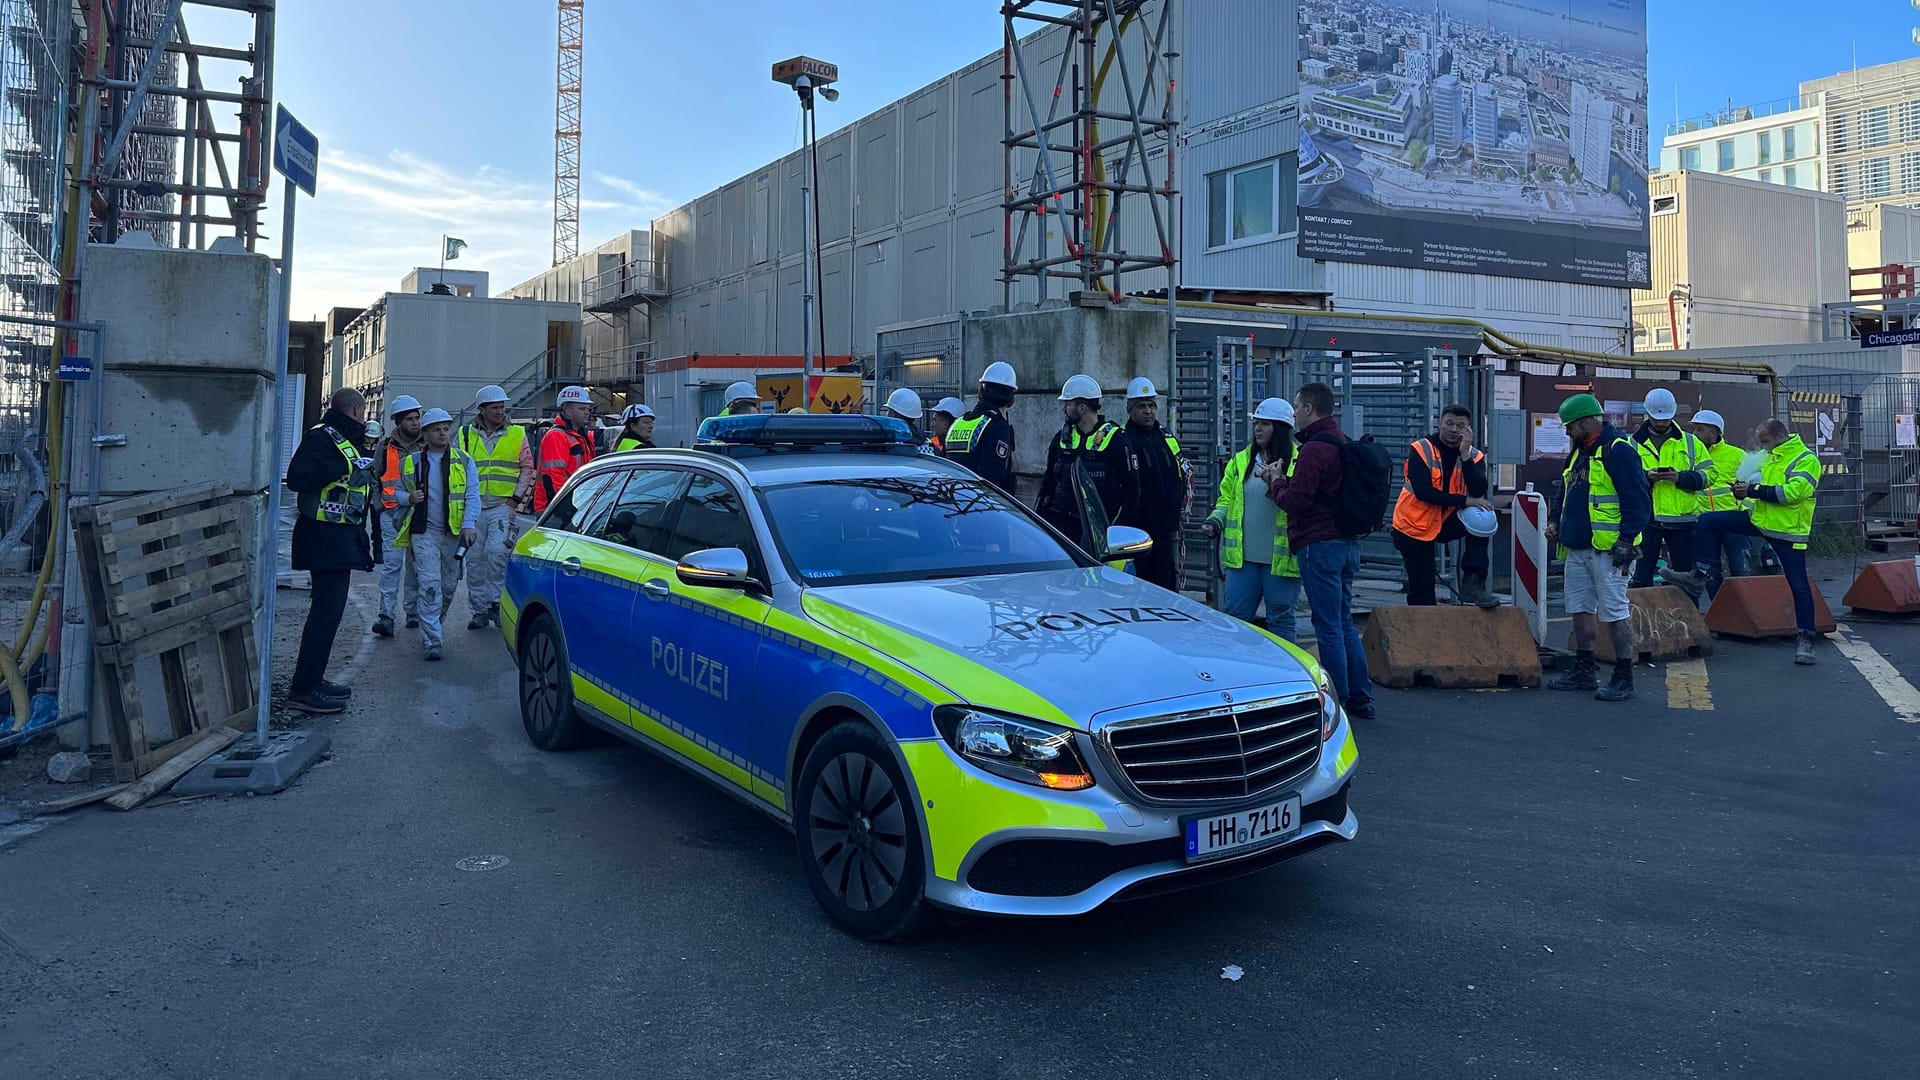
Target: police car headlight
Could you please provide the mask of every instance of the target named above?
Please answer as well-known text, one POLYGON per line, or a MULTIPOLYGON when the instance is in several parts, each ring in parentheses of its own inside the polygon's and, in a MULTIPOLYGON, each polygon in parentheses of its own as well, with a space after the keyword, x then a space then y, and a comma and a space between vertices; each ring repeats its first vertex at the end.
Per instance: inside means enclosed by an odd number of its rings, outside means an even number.
POLYGON ((960 706, 943 706, 935 709, 934 720, 945 740, 965 759, 991 773, 1021 782, 1058 790, 1081 790, 1093 786, 1094 780, 1074 745, 1072 730, 1036 721, 960 706))
POLYGON ((1338 694, 1334 691, 1330 679, 1323 668, 1318 672, 1317 680, 1321 711, 1322 742, 1331 738, 1338 724, 1341 713, 1341 703, 1338 694))

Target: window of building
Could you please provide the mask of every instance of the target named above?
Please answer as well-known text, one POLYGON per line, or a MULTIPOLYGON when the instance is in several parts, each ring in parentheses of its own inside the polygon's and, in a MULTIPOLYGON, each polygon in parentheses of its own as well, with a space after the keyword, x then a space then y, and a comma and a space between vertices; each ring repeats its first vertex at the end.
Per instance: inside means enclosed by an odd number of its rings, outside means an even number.
POLYGON ((1651 201, 1651 214, 1656 215, 1670 214, 1677 212, 1677 195, 1672 195, 1654 196, 1651 201))
POLYGON ((1906 194, 1920 193, 1920 152, 1908 152, 1901 155, 1900 164, 1900 190, 1906 194))
POLYGON ((1720 172, 1729 172, 1733 170, 1735 160, 1733 140, 1719 140, 1717 144, 1717 167, 1720 172))
POLYGON ((1833 153, 1847 152, 1851 147, 1850 126, 1848 113, 1836 113, 1831 117, 1829 142, 1833 153))
POLYGON ((1784 184, 1791 187, 1797 187, 1797 167, 1791 165, 1784 167, 1783 174, 1784 184))
POLYGON ((1797 128, 1790 126, 1782 129, 1782 150, 1783 160, 1790 161, 1796 159, 1796 142, 1797 128))
POLYGON ((1294 218, 1295 176, 1294 154, 1214 174, 1208 176, 1208 248, 1221 248, 1241 243, 1261 241, 1296 231, 1294 218))
POLYGON ((1758 181, 1762 183, 1772 183, 1772 179, 1773 173, 1771 169, 1761 169, 1758 174, 1758 181))
POLYGON ((1701 153, 1699 146, 1683 147, 1680 152, 1680 169, 1690 171, 1700 171, 1701 153))
POLYGON ((1654 333, 1654 340, 1656 344, 1663 345, 1671 345, 1671 330, 1667 327, 1656 327, 1654 333))
POLYGON ((1900 108, 1900 124, 1899 141, 1904 142, 1920 141, 1920 100, 1906 102, 1900 108))
POLYGON ((1763 165, 1768 164, 1772 161, 1772 132, 1761 131, 1757 134, 1758 162, 1763 165))
POLYGON ((1891 107, 1883 105, 1861 110, 1861 123, 1864 144, 1869 147, 1885 146, 1891 138, 1891 107))
POLYGON ((1869 159, 1863 163, 1865 197, 1877 199, 1890 197, 1892 193, 1892 171, 1890 157, 1882 156, 1869 159))

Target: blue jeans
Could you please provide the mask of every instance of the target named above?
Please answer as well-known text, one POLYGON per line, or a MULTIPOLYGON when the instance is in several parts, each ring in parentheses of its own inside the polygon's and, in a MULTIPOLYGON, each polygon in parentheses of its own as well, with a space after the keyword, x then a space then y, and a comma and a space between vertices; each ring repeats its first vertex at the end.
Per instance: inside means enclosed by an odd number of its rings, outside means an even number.
POLYGON ((1273 633, 1290 642, 1296 641, 1296 625, 1295 608, 1301 587, 1300 578, 1272 574, 1270 564, 1247 562, 1241 567, 1224 569, 1225 613, 1241 621, 1252 622, 1263 598, 1265 602, 1267 627, 1273 633))
POLYGON ((1722 582, 1716 554, 1725 542, 1730 555, 1735 548, 1744 546, 1746 537, 1761 537, 1771 546, 1780 562, 1793 599, 1797 629, 1801 634, 1817 634, 1812 590, 1808 574, 1806 550, 1791 541, 1762 535, 1752 523, 1749 511, 1711 511, 1701 516, 1699 526, 1700 545, 1696 555, 1697 569, 1706 580, 1706 593, 1711 600, 1722 582))
POLYGON ((1298 551, 1302 585, 1309 599, 1321 665, 1346 704, 1369 703, 1373 697, 1373 689, 1361 639, 1352 616, 1354 582, 1361 561, 1357 540, 1330 540, 1311 543, 1298 551))

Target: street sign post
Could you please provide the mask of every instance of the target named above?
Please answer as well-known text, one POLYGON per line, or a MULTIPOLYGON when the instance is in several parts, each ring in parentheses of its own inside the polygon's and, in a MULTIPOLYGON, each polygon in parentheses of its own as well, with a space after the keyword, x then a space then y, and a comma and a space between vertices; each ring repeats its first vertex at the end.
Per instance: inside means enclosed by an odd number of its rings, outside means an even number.
POLYGON ((317 137, 302 125, 281 105, 276 110, 275 134, 273 141, 273 162, 276 170, 311 197, 315 194, 319 152, 317 137))
POLYGON ((87 381, 92 378, 93 368, 92 358, 83 356, 64 356, 60 358, 57 374, 58 381, 69 382, 87 381))

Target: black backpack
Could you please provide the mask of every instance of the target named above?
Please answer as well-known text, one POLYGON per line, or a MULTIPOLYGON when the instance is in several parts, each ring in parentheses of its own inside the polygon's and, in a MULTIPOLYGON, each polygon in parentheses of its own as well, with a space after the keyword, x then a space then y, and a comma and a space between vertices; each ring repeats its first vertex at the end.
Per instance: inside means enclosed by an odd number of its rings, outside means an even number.
POLYGON ((1331 434, 1315 435, 1314 440, 1334 443, 1339 451, 1342 470, 1342 487, 1328 500, 1335 528, 1343 538, 1361 538, 1381 529, 1385 526, 1391 493, 1392 462, 1389 455, 1371 436, 1342 440, 1331 434))

